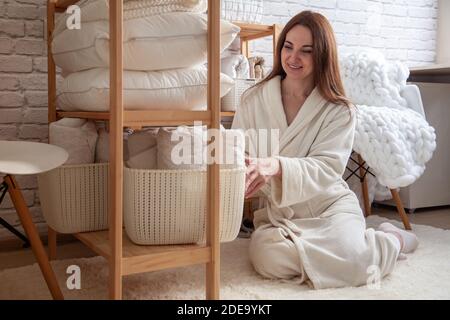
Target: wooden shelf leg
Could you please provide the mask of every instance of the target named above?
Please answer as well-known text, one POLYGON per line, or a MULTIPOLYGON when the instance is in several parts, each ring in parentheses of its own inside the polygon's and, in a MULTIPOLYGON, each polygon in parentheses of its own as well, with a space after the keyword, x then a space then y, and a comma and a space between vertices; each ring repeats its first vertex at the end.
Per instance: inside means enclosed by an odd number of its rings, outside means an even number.
POLYGON ((55 260, 57 256, 57 232, 50 227, 48 227, 48 250, 49 260, 55 260))
POLYGON ((8 190, 12 201, 25 231, 30 242, 32 250, 36 258, 53 299, 58 300, 63 300, 64 298, 57 281, 56 277, 50 264, 45 250, 38 233, 36 227, 32 221, 31 216, 24 200, 21 192, 18 188, 18 186, 13 176, 8 175, 4 177, 4 179, 8 186, 8 190))
POLYGON ((110 159, 109 170, 109 233, 109 239, 111 250, 109 261, 109 298, 115 300, 122 300, 122 242, 123 200, 123 91, 123 0, 117 0, 115 1, 110 1, 110 19, 109 23, 110 29, 110 59, 111 63, 110 74, 110 132, 109 139, 110 145, 109 155, 110 159))
POLYGON ((390 189, 392 196, 396 204, 397 210, 403 222, 404 226, 406 230, 412 230, 410 223, 405 211, 400 197, 399 194, 396 189, 390 189))
POLYGON ((241 48, 241 54, 248 58, 250 56, 249 45, 248 41, 245 39, 241 38, 240 42, 241 48))
POLYGON ((273 61, 276 61, 277 57, 277 46, 280 34, 282 32, 283 28, 284 27, 278 24, 274 24, 273 27, 273 35, 272 33, 273 39, 273 61))

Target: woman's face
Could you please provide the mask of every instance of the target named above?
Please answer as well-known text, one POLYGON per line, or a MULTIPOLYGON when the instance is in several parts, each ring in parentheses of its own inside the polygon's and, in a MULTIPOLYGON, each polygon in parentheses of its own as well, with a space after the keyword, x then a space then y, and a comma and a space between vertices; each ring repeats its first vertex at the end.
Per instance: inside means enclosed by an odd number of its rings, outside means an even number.
POLYGON ((313 41, 311 31, 307 28, 300 25, 295 25, 286 35, 285 41, 281 51, 281 64, 288 78, 294 80, 306 80, 313 77, 313 64, 312 49, 313 41))

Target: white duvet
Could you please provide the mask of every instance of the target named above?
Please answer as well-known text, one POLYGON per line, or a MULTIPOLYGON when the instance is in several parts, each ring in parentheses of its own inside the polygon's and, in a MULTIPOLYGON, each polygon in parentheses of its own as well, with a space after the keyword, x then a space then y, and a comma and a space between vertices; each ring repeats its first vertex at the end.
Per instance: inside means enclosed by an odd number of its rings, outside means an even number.
POLYGON ((409 185, 419 178, 425 170, 425 165, 431 158, 436 146, 434 128, 429 125, 423 115, 411 109, 406 100, 401 94, 406 85, 406 80, 409 74, 408 69, 399 63, 389 63, 380 55, 374 52, 358 52, 343 58, 341 64, 343 79, 347 95, 357 107, 357 123, 353 149, 361 155, 375 174, 379 183, 392 189, 409 185))
MULTIPOLYGON (((124 21, 123 30, 123 62, 125 70, 144 70, 148 71, 190 67, 203 64, 207 61, 207 16, 203 14, 184 12, 172 12, 135 18, 124 21)), ((104 19, 92 21, 82 22, 81 29, 66 29, 53 34, 52 51, 56 65, 62 68, 65 74, 89 69, 109 66, 109 21, 104 19)), ((220 45, 222 51, 230 44, 240 31, 239 27, 222 19, 221 24, 221 38, 220 45)))
MULTIPOLYGON (((123 97, 124 109, 133 110, 156 110, 160 109, 183 110, 206 110, 207 102, 207 69, 202 67, 187 69, 179 69, 160 71, 123 71, 123 97)), ((109 111, 109 68, 96 68, 71 74, 64 79, 59 89, 57 104, 60 109, 67 111, 109 111)), ((220 93, 221 97, 230 91, 234 83, 233 79, 221 73, 221 84, 220 93)))

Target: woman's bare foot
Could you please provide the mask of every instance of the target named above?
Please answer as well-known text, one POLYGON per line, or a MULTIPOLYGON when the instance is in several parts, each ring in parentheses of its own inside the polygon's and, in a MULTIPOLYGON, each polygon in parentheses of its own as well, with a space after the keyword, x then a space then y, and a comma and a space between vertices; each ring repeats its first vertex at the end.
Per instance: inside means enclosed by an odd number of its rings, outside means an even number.
POLYGON ((378 228, 378 230, 395 235, 399 239, 401 248, 400 253, 411 253, 417 248, 419 243, 418 238, 414 233, 407 231, 401 229, 388 222, 383 222, 378 228))

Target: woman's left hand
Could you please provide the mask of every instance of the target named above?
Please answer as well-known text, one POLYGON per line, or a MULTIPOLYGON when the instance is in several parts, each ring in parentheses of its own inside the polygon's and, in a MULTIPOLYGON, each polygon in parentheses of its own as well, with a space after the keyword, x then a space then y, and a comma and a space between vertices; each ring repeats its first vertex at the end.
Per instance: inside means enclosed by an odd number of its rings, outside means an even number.
POLYGON ((276 158, 245 158, 245 162, 247 167, 246 174, 246 187, 245 198, 250 198, 266 184, 271 178, 276 176, 281 177, 281 168, 280 161, 276 158))

